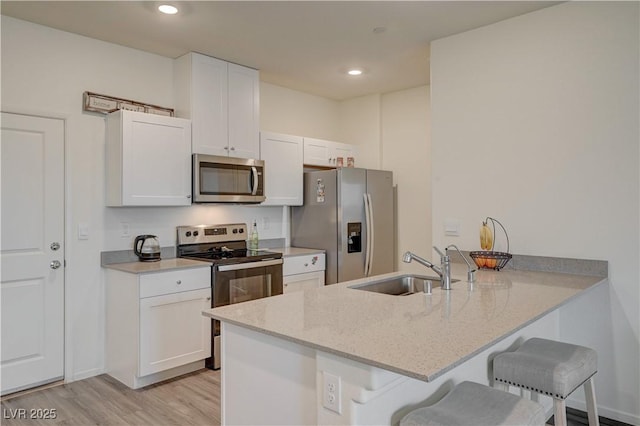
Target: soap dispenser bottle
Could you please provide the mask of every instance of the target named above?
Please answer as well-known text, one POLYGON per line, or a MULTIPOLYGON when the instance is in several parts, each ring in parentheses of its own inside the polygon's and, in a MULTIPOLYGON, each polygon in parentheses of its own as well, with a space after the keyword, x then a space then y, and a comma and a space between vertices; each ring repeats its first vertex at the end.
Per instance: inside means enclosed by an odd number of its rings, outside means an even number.
POLYGON ((249 249, 252 250, 258 250, 259 241, 259 237, 257 227, 256 221, 254 220, 249 240, 249 249))

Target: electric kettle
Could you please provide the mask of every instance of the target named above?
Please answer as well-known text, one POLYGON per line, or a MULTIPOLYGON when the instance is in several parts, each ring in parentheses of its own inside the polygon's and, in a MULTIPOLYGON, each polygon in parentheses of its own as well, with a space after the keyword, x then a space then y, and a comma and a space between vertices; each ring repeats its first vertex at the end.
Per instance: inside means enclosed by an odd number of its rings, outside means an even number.
POLYGON ((153 235, 140 235, 135 238, 134 245, 134 252, 138 257, 140 261, 160 261, 160 252, 161 254, 160 245, 157 236, 153 235))

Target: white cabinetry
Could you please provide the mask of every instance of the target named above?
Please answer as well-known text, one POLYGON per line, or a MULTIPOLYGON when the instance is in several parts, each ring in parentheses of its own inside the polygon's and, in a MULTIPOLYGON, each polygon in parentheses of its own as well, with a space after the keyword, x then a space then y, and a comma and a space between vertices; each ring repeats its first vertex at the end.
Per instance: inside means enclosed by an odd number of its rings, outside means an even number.
POLYGON ((133 389, 203 368, 204 360, 211 355, 211 319, 202 316, 202 311, 211 308, 210 266, 142 274, 136 274, 107 269, 107 373, 133 389))
POLYGON ((296 256, 285 256, 283 266, 283 293, 288 293, 296 291, 301 291, 307 288, 315 288, 324 286, 325 282, 325 253, 315 253, 296 256))
POLYGON ((260 159, 265 160, 265 190, 266 200, 261 205, 299 206, 303 204, 303 137, 266 132, 260 132, 260 159))
POLYGON ((106 146, 107 206, 183 206, 191 204, 191 125, 189 120, 124 110, 120 110, 109 114, 106 119, 107 141, 106 146))
POLYGON ((347 167, 347 158, 352 157, 357 164, 357 151, 354 145, 318 139, 308 138, 304 137, 304 164, 307 165, 334 168, 339 166, 338 158, 342 158, 343 166, 347 167))
POLYGON ((192 143, 192 152, 196 153, 246 158, 259 158, 259 75, 257 70, 226 62, 218 59, 195 53, 189 53, 175 60, 174 65, 174 85, 177 115, 191 119, 193 128, 192 143))

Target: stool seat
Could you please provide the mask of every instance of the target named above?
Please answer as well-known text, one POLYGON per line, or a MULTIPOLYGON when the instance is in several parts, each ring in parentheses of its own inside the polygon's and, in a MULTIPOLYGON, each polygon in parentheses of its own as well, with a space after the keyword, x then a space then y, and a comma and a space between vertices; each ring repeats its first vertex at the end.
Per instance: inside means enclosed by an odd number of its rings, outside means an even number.
POLYGON ((586 347, 538 338, 532 338, 523 343, 516 351, 499 354, 493 361, 494 375, 495 380, 502 383, 528 389, 558 399, 564 399, 597 372, 597 353, 592 349, 586 347))
POLYGON ((407 414, 400 422, 400 426, 416 426, 420 425, 431 426, 508 425, 545 425, 545 410, 540 404, 494 388, 467 381, 459 384, 439 402, 431 406, 417 409, 407 414))

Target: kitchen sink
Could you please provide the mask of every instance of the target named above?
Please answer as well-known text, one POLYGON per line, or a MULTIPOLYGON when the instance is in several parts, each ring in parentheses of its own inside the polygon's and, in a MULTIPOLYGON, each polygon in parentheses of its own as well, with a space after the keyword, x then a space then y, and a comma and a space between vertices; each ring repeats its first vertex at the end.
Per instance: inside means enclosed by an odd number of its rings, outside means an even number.
MULTIPOLYGON (((428 286, 428 282, 431 281, 433 286, 440 286, 440 277, 434 277, 408 274, 392 278, 350 286, 349 288, 354 289, 380 293, 392 295, 401 296, 424 292, 425 286, 428 286)), ((457 279, 452 279, 451 282, 457 282, 457 279)))

